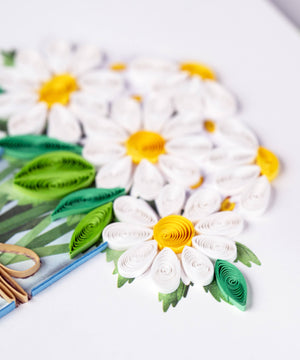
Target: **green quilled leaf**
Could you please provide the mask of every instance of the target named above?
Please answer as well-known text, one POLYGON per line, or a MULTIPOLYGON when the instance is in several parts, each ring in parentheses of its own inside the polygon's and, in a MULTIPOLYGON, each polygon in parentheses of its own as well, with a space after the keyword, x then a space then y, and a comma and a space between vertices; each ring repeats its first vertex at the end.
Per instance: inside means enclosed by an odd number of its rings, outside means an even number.
POLYGON ((171 305, 175 307, 181 299, 186 297, 188 293, 189 285, 185 285, 181 280, 179 287, 173 292, 169 294, 167 294, 159 293, 158 297, 159 301, 162 301, 163 307, 163 311, 167 313, 167 311, 171 305))
POLYGON ((24 160, 30 160, 34 158, 43 154, 55 151, 69 151, 81 155, 82 149, 80 146, 63 142, 59 140, 49 137, 45 135, 19 135, 15 136, 10 136, 0 139, 0 146, 4 148, 7 155, 16 158, 24 160))
POLYGON ((23 167, 14 177, 14 188, 28 196, 44 200, 51 200, 61 198, 70 193, 85 187, 87 187, 93 182, 95 175, 95 171, 94 167, 80 156, 71 152, 60 151, 56 152, 51 152, 40 156, 36 158, 23 167))
POLYGON ((252 266, 251 262, 256 264, 257 265, 261 265, 261 263, 260 261, 254 253, 248 248, 244 245, 238 242, 236 242, 237 250, 237 257, 235 261, 236 262, 240 261, 242 263, 248 267, 250 267, 252 266))
POLYGON ((112 219, 112 203, 110 203, 103 205, 100 207, 95 209, 86 215, 80 222, 75 229, 71 239, 69 250, 70 255, 71 259, 89 248, 99 241, 103 230, 105 226, 109 224, 112 219))
POLYGON ((123 251, 121 251, 113 250, 109 248, 108 248, 104 251, 106 251, 106 258, 107 262, 114 262, 115 267, 113 271, 113 274, 117 274, 118 276, 117 283, 117 287, 120 288, 128 282, 129 284, 133 282, 134 280, 134 278, 127 278, 123 277, 118 273, 118 269, 117 265, 119 257, 125 252, 123 251))
POLYGON ((86 213, 106 203, 111 202, 121 195, 125 194, 125 189, 121 188, 113 188, 109 189, 101 188, 90 188, 77 191, 68 195, 62 199, 54 211, 51 216, 53 221, 54 220, 71 215, 86 213))
POLYGON ((231 303, 244 312, 246 310, 247 296, 247 285, 244 277, 238 268, 232 264, 224 260, 217 260, 215 264, 215 271, 216 281, 218 286, 227 302, 231 303))

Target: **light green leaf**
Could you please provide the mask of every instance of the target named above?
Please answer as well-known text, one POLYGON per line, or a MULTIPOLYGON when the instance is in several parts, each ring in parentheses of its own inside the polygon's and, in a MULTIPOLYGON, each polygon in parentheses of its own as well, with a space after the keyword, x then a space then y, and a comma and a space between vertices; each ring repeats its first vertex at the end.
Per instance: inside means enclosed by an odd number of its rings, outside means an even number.
POLYGON ((244 245, 238 242, 236 242, 237 250, 237 257, 235 261, 236 262, 240 261, 242 263, 248 267, 250 267, 252 266, 251 262, 256 264, 257 265, 261 265, 261 263, 260 261, 254 253, 248 248, 244 245))
POLYGON ((80 156, 71 152, 61 151, 44 154, 36 158, 23 167, 15 176, 14 183, 15 188, 26 195, 44 200, 48 200, 59 199, 72 192, 88 186, 93 182, 95 175, 95 171, 94 167, 80 156))
POLYGON ((15 50, 7 51, 3 51, 2 49, 1 53, 3 60, 4 65, 7 66, 14 66, 15 62, 16 52, 15 50))
POLYGON ((207 294, 209 292, 219 303, 222 300, 230 304, 223 295, 221 290, 219 288, 217 284, 216 279, 215 279, 208 285, 204 286, 204 290, 205 290, 207 294))
POLYGON ((123 251, 121 251, 113 250, 109 248, 108 248, 104 251, 106 251, 106 258, 107 262, 112 262, 113 260, 115 268, 113 269, 113 274, 117 274, 118 276, 117 283, 117 287, 120 288, 125 284, 128 282, 129 284, 133 282, 134 280, 134 278, 125 278, 121 276, 118 272, 118 268, 117 265, 119 257, 125 252, 123 251))
POLYGON ((100 238, 103 230, 110 222, 112 218, 112 203, 108 203, 92 211, 85 216, 80 222, 75 229, 71 240, 69 249, 70 251, 70 257, 73 258, 79 254, 83 252, 92 246, 99 241, 103 241, 100 238))
POLYGON ((186 297, 188 293, 189 286, 185 285, 181 280, 180 284, 176 291, 172 292, 173 293, 167 294, 159 293, 158 296, 159 301, 162 301, 163 307, 163 311, 167 313, 167 311, 171 305, 175 307, 181 299, 186 297))
POLYGON ((70 144, 44 135, 17 135, 15 136, 8 136, 0 139, 0 146, 5 149, 5 154, 12 157, 19 159, 26 160, 30 160, 40 155, 51 152, 56 151, 69 151, 81 155, 82 149, 79 145, 70 144))

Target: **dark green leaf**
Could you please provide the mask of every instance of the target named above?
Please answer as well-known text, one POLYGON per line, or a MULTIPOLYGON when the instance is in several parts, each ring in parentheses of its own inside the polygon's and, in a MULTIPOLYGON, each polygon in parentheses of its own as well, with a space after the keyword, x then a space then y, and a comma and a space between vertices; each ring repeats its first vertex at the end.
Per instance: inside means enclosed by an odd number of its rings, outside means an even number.
POLYGON ((63 198, 52 214, 52 220, 56 220, 63 217, 76 214, 86 213, 106 203, 111 202, 121 195, 125 194, 125 189, 121 188, 113 188, 109 189, 99 188, 89 188, 87 189, 80 190, 70 194, 63 198))
POLYGON ((14 66, 15 62, 16 52, 15 50, 10 50, 12 51, 1 51, 2 59, 3 57, 3 62, 5 66, 14 66))

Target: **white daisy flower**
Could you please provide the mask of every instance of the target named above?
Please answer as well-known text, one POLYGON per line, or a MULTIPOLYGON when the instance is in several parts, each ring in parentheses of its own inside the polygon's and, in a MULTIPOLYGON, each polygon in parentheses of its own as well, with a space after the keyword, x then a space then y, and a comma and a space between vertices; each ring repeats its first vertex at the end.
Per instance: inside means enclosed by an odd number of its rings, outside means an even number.
POLYGON ((229 211, 219 212, 221 201, 220 193, 211 189, 199 189, 188 199, 184 208, 183 216, 181 212, 185 201, 185 192, 183 188, 174 184, 170 184, 161 189, 156 201, 156 205, 159 215, 143 200, 128 196, 123 196, 114 201, 114 212, 120 222, 112 223, 105 228, 102 234, 103 240, 107 242, 110 249, 121 251, 125 251, 118 260, 118 270, 120 275, 126 278, 136 278, 149 271, 156 286, 161 293, 171 293, 177 289, 181 280, 187 285, 191 282, 205 286, 212 282, 214 275, 214 266, 211 260, 220 259, 235 261, 237 254, 236 244, 232 239, 243 230, 243 219, 238 213, 229 211))
POLYGON ((96 187, 112 187, 121 186, 127 190, 132 186, 131 192, 135 196, 139 196, 147 200, 153 200, 158 194, 164 184, 170 182, 179 184, 185 188, 197 186, 202 176, 198 163, 207 156, 211 150, 212 144, 206 136, 201 136, 199 123, 191 123, 187 126, 178 116, 174 116, 174 109, 169 99, 153 94, 142 103, 130 98, 121 98, 112 103, 111 118, 96 119, 90 116, 90 128, 86 127, 89 134, 83 149, 83 156, 95 165, 101 167, 96 177, 96 187))
POLYGON ((107 111, 107 101, 112 100, 124 90, 124 81, 116 72, 99 68, 103 61, 104 55, 98 48, 90 45, 80 45, 74 48, 68 43, 60 41, 49 44, 41 54, 35 51, 21 50, 16 53, 15 66, 0 68, 0 82, 5 91, 0 97, 0 117, 8 119, 8 131, 10 135, 27 134, 39 134, 43 132, 48 121, 47 134, 52 137, 71 142, 77 142, 82 135, 81 124, 84 128, 84 114, 91 113, 102 117, 107 111))

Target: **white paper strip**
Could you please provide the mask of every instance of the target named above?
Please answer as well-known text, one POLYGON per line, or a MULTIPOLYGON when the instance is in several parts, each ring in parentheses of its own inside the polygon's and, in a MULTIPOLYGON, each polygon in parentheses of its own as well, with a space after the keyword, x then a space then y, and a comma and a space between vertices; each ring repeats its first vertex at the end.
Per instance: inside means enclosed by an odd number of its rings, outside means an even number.
POLYGON ((151 276, 155 284, 160 292, 166 294, 174 292, 178 287, 180 283, 181 272, 181 268, 180 263, 175 253, 169 248, 163 248, 160 252, 155 259, 152 265, 151 270, 151 276))
POLYGON ((221 193, 226 196, 238 194, 247 186, 251 184, 260 174, 260 168, 255 165, 246 165, 233 168, 229 168, 220 172, 216 174, 215 181, 218 188, 221 193))
POLYGON ((207 256, 203 255, 197 250, 189 246, 185 246, 182 253, 181 258, 183 267, 185 272, 190 279, 193 283, 198 284, 205 286, 211 283, 213 279, 214 275, 214 267, 212 263, 207 256))
POLYGON ((252 164, 255 159, 257 154, 257 149, 250 149, 231 147, 215 147, 210 153, 208 157, 208 165, 212 167, 213 169, 230 167, 231 168, 236 166, 252 164))
POLYGON ((240 209, 246 214, 250 216, 259 216, 263 214, 266 210, 268 206, 270 198, 271 192, 271 186, 269 180, 264 176, 260 176, 250 185, 242 192, 241 197, 240 204, 240 209))
POLYGON ((185 191, 183 187, 175 184, 166 184, 160 191, 155 201, 158 212, 161 217, 163 217, 174 214, 180 214, 184 204, 185 200, 185 191))
POLYGON ((157 223, 158 219, 157 215, 151 207, 143 200, 139 199, 129 196, 121 196, 115 200, 113 205, 115 214, 119 221, 125 222, 142 225, 149 227, 153 227, 157 223))
POLYGON ((224 211, 212 214, 202 219, 195 225, 195 229, 198 234, 214 235, 218 235, 232 237, 238 235, 243 230, 244 224, 243 218, 238 214, 234 212, 230 211, 224 211))
POLYGON ((215 212, 219 210, 221 205, 221 195, 217 191, 210 189, 199 189, 194 193, 190 196, 185 207, 184 213, 183 215, 187 218, 193 222, 197 222, 202 218, 215 212))
POLYGON ((135 246, 131 248, 121 255, 118 261, 118 271, 120 275, 126 278, 135 278, 145 273, 151 265, 157 253, 157 242, 154 240, 150 241, 147 241, 135 246))
POLYGON ((135 171, 133 179, 133 185, 131 191, 131 195, 136 197, 140 197, 139 196, 148 201, 154 200, 158 195, 160 191, 164 184, 164 179, 157 167, 144 158, 138 165, 135 171))
POLYGON ((198 235, 193 238, 192 243, 195 248, 199 250, 207 256, 214 260, 221 259, 229 261, 235 261, 237 254, 237 250, 236 245, 234 241, 225 237, 220 236, 206 235, 198 235))
POLYGON ((114 250, 123 251, 143 242, 152 239, 153 235, 153 231, 149 228, 140 225, 122 222, 118 222, 107 225, 102 233, 103 241, 107 241, 109 248, 114 250))
POLYGON ((128 97, 124 97, 117 99, 112 103, 111 114, 111 118, 120 126, 125 129, 130 133, 134 133, 141 129, 141 106, 139 102, 135 100, 128 97))

